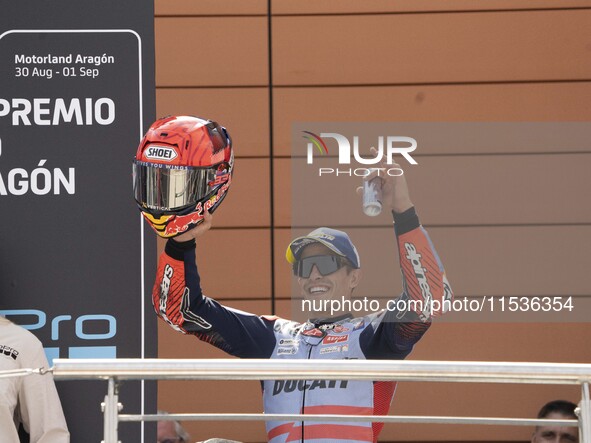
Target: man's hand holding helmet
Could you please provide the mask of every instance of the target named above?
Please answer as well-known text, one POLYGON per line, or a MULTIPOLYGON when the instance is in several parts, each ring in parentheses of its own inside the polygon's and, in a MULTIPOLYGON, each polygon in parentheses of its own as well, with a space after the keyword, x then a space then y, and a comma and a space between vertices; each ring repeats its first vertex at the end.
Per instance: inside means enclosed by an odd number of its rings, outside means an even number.
POLYGON ((205 211, 205 215, 203 221, 197 226, 185 232, 174 237, 174 241, 179 242, 184 242, 192 240, 206 233, 210 229, 212 225, 213 215, 209 211, 205 211))
POLYGON ((211 217, 205 218, 206 212, 213 213, 224 199, 231 183, 234 161, 231 139, 226 129, 212 121, 190 116, 173 116, 160 119, 153 123, 139 145, 133 163, 133 173, 134 195, 139 208, 145 218, 159 236, 166 238, 175 237, 188 231, 206 221, 211 225, 211 217))

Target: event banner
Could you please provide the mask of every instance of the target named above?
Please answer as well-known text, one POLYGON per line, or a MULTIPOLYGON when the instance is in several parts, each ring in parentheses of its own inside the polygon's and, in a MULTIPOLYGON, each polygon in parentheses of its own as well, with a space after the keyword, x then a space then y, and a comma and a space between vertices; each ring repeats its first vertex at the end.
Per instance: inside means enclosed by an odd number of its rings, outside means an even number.
MULTIPOLYGON (((155 264, 155 238, 145 230, 133 199, 131 163, 138 142, 155 116, 153 2, 134 0, 123 2, 108 0, 99 2, 64 0, 53 2, 39 1, 3 3, 0 21, 0 204, 3 222, 0 237, 0 313, 33 332, 43 343, 50 363, 55 358, 131 358, 156 356, 156 322, 149 299, 155 264)), ((100 405, 107 391, 106 382, 61 381, 57 383, 73 442, 101 442, 103 433, 103 418, 100 405)), ((155 386, 138 381, 126 384, 119 394, 124 413, 154 412, 156 405, 155 386)), ((154 425, 124 424, 118 429, 122 442, 153 441, 154 425)))

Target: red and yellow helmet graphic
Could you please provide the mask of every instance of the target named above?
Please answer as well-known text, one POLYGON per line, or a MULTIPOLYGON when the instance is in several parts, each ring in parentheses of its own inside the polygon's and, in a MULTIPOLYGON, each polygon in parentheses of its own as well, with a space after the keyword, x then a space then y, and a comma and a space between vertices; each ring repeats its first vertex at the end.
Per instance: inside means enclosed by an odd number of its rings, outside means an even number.
POLYGON ((134 195, 139 208, 146 220, 160 237, 174 237, 196 226, 204 220, 203 210, 208 210, 212 213, 224 199, 231 182, 234 160, 231 139, 226 129, 212 121, 190 116, 175 116, 157 120, 148 130, 138 147, 133 164, 134 195))

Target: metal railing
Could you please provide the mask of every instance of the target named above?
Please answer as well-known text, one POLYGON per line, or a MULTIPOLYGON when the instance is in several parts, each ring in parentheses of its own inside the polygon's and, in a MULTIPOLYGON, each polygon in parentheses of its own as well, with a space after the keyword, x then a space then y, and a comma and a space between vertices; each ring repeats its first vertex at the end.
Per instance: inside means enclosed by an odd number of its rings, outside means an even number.
POLYGON ((161 419, 174 420, 227 420, 368 421, 407 423, 470 424, 491 425, 548 426, 579 426, 580 442, 591 443, 591 404, 589 394, 589 384, 591 380, 591 364, 527 363, 361 360, 316 360, 312 366, 308 360, 210 359, 55 359, 52 371, 56 380, 91 380, 102 379, 108 381, 107 393, 103 404, 104 422, 104 443, 118 443, 118 423, 123 422, 156 421, 161 419), (121 406, 118 401, 117 384, 119 380, 179 380, 351 380, 496 383, 581 385, 581 399, 578 410, 578 420, 548 420, 513 418, 418 416, 384 416, 317 414, 170 414, 165 416, 156 414, 120 414, 121 406))

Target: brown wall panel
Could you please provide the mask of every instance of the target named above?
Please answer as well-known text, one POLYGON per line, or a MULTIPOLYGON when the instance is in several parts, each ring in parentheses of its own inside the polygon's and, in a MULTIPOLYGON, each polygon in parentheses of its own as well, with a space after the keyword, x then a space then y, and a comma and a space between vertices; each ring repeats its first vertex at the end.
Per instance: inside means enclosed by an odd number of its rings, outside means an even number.
POLYGON ((214 226, 221 227, 257 227, 270 226, 270 186, 268 180, 270 164, 269 159, 254 159, 242 158, 235 161, 232 184, 224 201, 216 211, 214 215, 214 226))
MULTIPOLYGON (((317 1, 307 0, 296 2, 289 0, 272 0, 272 14, 320 14, 400 12, 455 11, 471 11, 505 9, 511 10, 520 9, 590 7, 591 2, 587 0, 491 0, 484 2, 477 0, 448 0, 444 2, 437 0, 408 0, 393 2, 389 0, 372 0, 361 2, 354 0, 327 0, 317 1)), ((218 15, 238 15, 267 14, 267 0, 225 0, 221 2, 217 0, 201 0, 197 3, 193 0, 155 0, 155 16, 178 15, 195 15, 199 16, 218 15)))
MULTIPOLYGON (((278 298, 290 299, 292 296, 292 281, 293 277, 291 265, 287 261, 285 257, 286 250, 290 242, 293 238, 291 229, 287 228, 288 229, 274 229, 273 233, 274 237, 274 256, 275 292, 275 296, 278 298)), ((278 311, 278 315, 290 318, 290 311, 278 311)))
POLYGON ((590 7, 591 3, 587 0, 489 0, 485 2, 477 0, 447 0, 443 2, 439 0, 404 0, 394 2, 390 0, 368 0, 361 2, 357 0, 303 0, 296 2, 289 0, 272 0, 272 14, 311 14, 368 13, 393 12, 417 12, 440 11, 466 11, 505 9, 512 10, 517 9, 590 7))
MULTIPOLYGON (((264 229, 213 229, 198 239, 196 253, 198 269, 201 276, 202 289, 206 295, 218 299, 242 299, 249 298, 267 301, 269 306, 263 314, 271 313, 270 303, 271 291, 269 275, 270 271, 270 233, 264 229)), ((163 252, 166 240, 159 238, 157 243, 158 257, 163 252)))
POLYGON ((239 15, 262 14, 267 14, 267 0, 226 0, 222 1, 216 0, 201 0, 197 1, 191 0, 155 0, 155 16, 176 15, 196 15, 200 16, 215 15, 239 15))
POLYGON ((591 276, 585 273, 585 268, 591 261, 591 226, 525 226, 517 227, 433 228, 429 230, 439 251, 455 291, 459 294, 468 296, 491 295, 591 295, 591 276))
POLYGON ((591 189, 591 177, 584 172, 583 165, 591 161, 591 153, 562 155, 532 155, 433 157, 424 157, 416 168, 409 171, 408 178, 413 200, 420 209, 426 224, 491 224, 495 225, 514 224, 536 224, 591 223, 591 210, 580 204, 585 198, 586 190, 591 189))
POLYGON ((213 229, 197 241, 197 261, 201 278, 201 284, 205 294, 217 299, 238 299, 243 298, 270 299, 271 293, 271 288, 269 276, 271 267, 270 260, 270 235, 268 231, 263 229, 213 229))
MULTIPOLYGON (((196 251, 197 263, 201 279, 202 288, 205 294, 217 299, 242 299, 249 298, 263 300, 268 299, 269 307, 264 313, 270 313, 270 305, 271 289, 269 276, 270 272, 270 233, 264 229, 217 229, 213 228, 205 235, 198 238, 196 251)), ((162 253, 166 240, 159 238, 157 243, 158 255, 162 253)))
MULTIPOLYGON (((587 172, 587 166, 591 160, 591 153, 558 155, 535 155, 415 156, 419 165, 404 167, 412 198, 426 225, 455 225, 493 224, 497 225, 539 223, 547 224, 591 222, 591 207, 579 203, 586 200, 591 184, 591 178, 587 172)), ((369 218, 361 212, 361 198, 354 191, 362 182, 360 177, 326 176, 321 189, 314 193, 317 181, 307 180, 317 173, 314 165, 302 164, 298 169, 298 192, 292 197, 292 159, 275 159, 275 226, 286 227, 305 220, 306 224, 327 225, 343 224, 348 225, 385 225, 391 222, 385 211, 379 217, 369 218), (309 203, 310 214, 297 213, 297 218, 293 219, 292 208, 303 208, 302 199, 311 195, 321 199, 325 197, 326 204, 309 203)), ((335 167, 336 159, 328 159, 329 167, 335 167)))
MULTIPOLYGON (((591 338, 591 330, 587 324, 485 323, 464 324, 435 324, 416 347, 410 358, 418 360, 486 361, 511 361, 589 363, 591 352, 586 344, 591 338)), ((580 398, 580 390, 575 386, 475 384, 401 383, 391 410, 393 414, 420 414, 534 418, 541 406, 549 400, 562 398, 577 402, 580 398), (433 401, 425 401, 426 397, 433 401)), ((476 441, 483 440, 528 440, 532 430, 526 427, 450 426, 399 426, 390 430, 392 436, 402 440, 476 441)))
MULTIPOLYGON (((255 381, 158 381, 159 397, 158 408, 177 413, 200 412, 247 412, 252 413, 262 411, 261 385, 255 381)), ((158 340, 159 358, 233 358, 211 345, 202 342, 193 336, 183 335, 175 331, 163 322, 159 320, 158 340)), ((264 422, 231 422, 195 422, 187 421, 182 424, 190 432, 193 442, 215 437, 221 437, 248 442, 265 441, 264 422)), ((260 314, 268 313, 270 309, 270 301, 235 301, 225 303, 237 309, 260 314)))
POLYGON ((292 225, 292 207, 294 196, 293 192, 292 169, 291 159, 273 159, 274 177, 274 204, 273 208, 274 212, 274 223, 276 227, 287 227, 292 225))
MULTIPOLYGON (((564 399, 577 403, 580 399, 579 387, 570 386, 493 384, 450 384, 428 383, 424 384, 418 383, 400 383, 390 413, 396 415, 425 415, 471 417, 512 418, 534 419, 540 407, 551 400, 564 399), (400 413, 400 408, 411 407, 416 413, 400 413)), ((383 441, 416 441, 457 442, 461 441, 474 442, 506 441, 515 442, 529 442, 533 431, 533 427, 521 426, 436 425, 413 425, 393 424, 386 426, 382 435, 383 441)), ((489 333, 495 333, 494 329, 489 329, 489 333)))
POLYGON ((526 122, 587 121, 591 119, 591 82, 577 83, 505 84, 489 85, 438 85, 310 88, 274 88, 274 155, 291 156, 292 145, 291 138, 292 125, 297 122, 379 121, 406 122, 412 121, 429 122, 445 121, 452 122, 526 122))
POLYGON ((548 11, 524 13, 505 12, 489 13, 309 17, 275 17, 273 29, 273 72, 275 85, 377 84, 513 81, 589 79, 591 75, 591 60, 586 37, 590 36, 591 10, 575 11, 548 11))
POLYGON ((268 83, 267 20, 263 17, 228 17, 224 18, 214 17, 204 18, 155 18, 156 52, 156 83, 157 87, 168 86, 179 86, 264 85, 268 83))
POLYGON ((173 89, 161 88, 156 90, 157 116, 176 115, 193 115, 211 119, 217 121, 228 129, 234 143, 234 152, 236 157, 253 156, 269 156, 269 113, 268 88, 236 88, 226 89, 222 88, 206 89, 175 88, 173 89))
MULTIPOLYGON (((494 295, 514 296, 591 296, 591 276, 586 271, 591 259, 591 226, 565 226, 511 227, 475 227, 427 228, 440 256, 456 296, 478 297, 494 295)), ((378 294, 381 287, 391 288, 391 293, 398 295, 402 288, 394 236, 390 228, 373 229, 369 232, 364 228, 345 228, 359 250, 365 275, 357 291, 358 296, 378 294)), ((291 270, 284 257, 292 234, 290 229, 276 229, 275 234, 275 256, 276 296, 280 298, 290 298, 292 294, 292 281, 291 270)), ((581 301, 574 300, 575 309, 581 309, 581 301)), ((553 318, 559 321, 568 317, 558 314, 553 318)))

